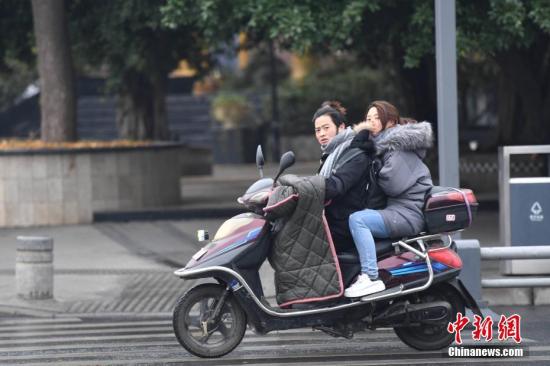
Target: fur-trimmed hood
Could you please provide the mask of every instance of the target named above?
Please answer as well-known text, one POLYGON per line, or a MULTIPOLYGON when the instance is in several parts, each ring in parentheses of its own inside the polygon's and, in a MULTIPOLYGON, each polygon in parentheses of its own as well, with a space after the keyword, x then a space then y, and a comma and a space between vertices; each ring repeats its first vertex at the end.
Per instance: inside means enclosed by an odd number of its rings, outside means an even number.
MULTIPOLYGON (((389 128, 377 135, 372 137, 375 144, 377 154, 381 155, 389 151, 414 151, 421 155, 425 155, 425 151, 433 146, 433 132, 430 122, 424 122, 404 124, 389 128)), ((362 123, 355 127, 355 131, 358 132, 365 129, 366 124, 362 123)))

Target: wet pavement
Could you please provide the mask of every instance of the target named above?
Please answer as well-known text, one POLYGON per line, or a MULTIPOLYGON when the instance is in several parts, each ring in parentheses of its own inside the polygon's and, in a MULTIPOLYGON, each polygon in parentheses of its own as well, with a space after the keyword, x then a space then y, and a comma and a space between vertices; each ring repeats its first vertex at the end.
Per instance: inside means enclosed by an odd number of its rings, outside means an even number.
POLYGON ((504 346, 511 349, 521 348, 525 356, 517 358, 450 358, 446 350, 421 352, 410 348, 399 340, 391 328, 355 334, 354 339, 333 338, 319 331, 303 329, 270 333, 262 336, 247 331, 242 342, 232 353, 217 359, 202 359, 191 355, 179 345, 172 331, 171 319, 166 316, 152 316, 132 319, 109 316, 98 318, 65 317, 50 319, 40 319, 25 317, 0 317, 0 365, 7 365, 141 365, 209 365, 213 366, 232 365, 379 365, 470 365, 474 364, 493 365, 548 365, 550 361, 550 342, 547 331, 550 325, 550 307, 515 307, 497 309, 508 315, 513 311, 522 315, 522 342, 518 345, 511 341, 501 342, 496 339, 490 342, 472 340, 470 330, 462 331, 463 343, 460 347, 493 346, 504 346))

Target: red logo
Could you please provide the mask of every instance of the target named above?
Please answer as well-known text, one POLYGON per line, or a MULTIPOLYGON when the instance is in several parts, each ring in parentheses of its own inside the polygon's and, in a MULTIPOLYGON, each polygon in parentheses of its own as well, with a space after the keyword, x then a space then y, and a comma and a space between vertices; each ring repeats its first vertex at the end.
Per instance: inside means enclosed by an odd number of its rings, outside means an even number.
MULTIPOLYGON (((521 324, 521 316, 517 314, 513 314, 508 317, 501 315, 498 324, 498 341, 505 341, 511 338, 517 343, 521 343, 522 340, 520 322, 521 324)), ((478 341, 482 338, 487 342, 493 341, 493 320, 490 316, 483 318, 478 315, 474 315, 474 320, 472 324, 474 328, 472 332, 472 339, 478 341)), ((467 317, 464 317, 462 313, 457 313, 456 320, 453 322, 449 322, 447 329, 449 333, 455 333, 455 342, 458 344, 462 344, 461 332, 470 321, 467 317)))
POLYGON ((473 325, 475 329, 472 333, 472 339, 479 341, 482 337, 488 342, 493 339, 493 328, 492 330, 493 323, 493 319, 489 316, 482 320, 482 318, 478 315, 474 315, 474 320, 473 325))
POLYGON ((511 338, 517 343, 521 343, 521 337, 520 326, 521 318, 518 314, 514 314, 506 318, 504 315, 501 315, 498 325, 498 339, 502 341, 511 338))
POLYGON ((458 312, 456 317, 456 321, 454 322, 449 323, 447 329, 449 333, 455 333, 455 342, 458 344, 462 344, 461 333, 461 332, 465 326, 469 323, 469 319, 467 317, 463 317, 462 313, 458 312))

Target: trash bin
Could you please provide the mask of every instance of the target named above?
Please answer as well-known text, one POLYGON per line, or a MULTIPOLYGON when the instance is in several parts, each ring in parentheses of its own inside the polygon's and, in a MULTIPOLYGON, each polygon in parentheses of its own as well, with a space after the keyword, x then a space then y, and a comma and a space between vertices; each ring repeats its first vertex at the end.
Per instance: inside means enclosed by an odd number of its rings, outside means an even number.
MULTIPOLYGON (((505 246, 525 247, 526 252, 532 246, 550 245, 550 177, 546 176, 532 177, 510 177, 510 163, 512 155, 530 155, 535 154, 550 155, 550 145, 533 145, 531 146, 508 146, 499 148, 499 195, 501 240, 505 246)), ((531 274, 550 274, 550 260, 542 259, 532 260, 508 260, 503 263, 503 273, 516 275, 531 274)))
POLYGON ((511 218, 511 246, 518 246, 550 245, 550 178, 510 178, 511 218))
MULTIPOLYGON (((527 246, 550 245, 550 178, 538 177, 531 177, 529 178, 514 178, 510 179, 510 246, 527 246)), ((548 260, 510 260, 505 263, 505 274, 550 274, 550 266, 548 266, 548 260)))

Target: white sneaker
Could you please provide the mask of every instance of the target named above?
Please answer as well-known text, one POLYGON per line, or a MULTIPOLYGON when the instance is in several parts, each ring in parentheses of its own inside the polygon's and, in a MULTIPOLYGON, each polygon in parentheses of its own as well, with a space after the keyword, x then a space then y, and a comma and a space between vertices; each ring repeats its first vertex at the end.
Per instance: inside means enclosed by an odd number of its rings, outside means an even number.
POLYGON ((361 297, 378 292, 385 290, 385 286, 383 282, 379 280, 373 281, 365 274, 360 274, 356 282, 352 284, 349 288, 345 289, 344 296, 352 298, 361 297))

